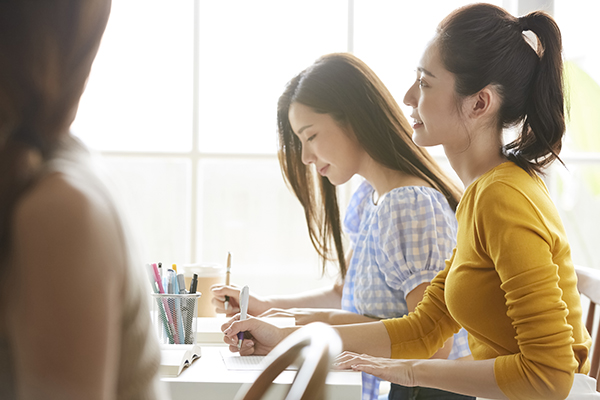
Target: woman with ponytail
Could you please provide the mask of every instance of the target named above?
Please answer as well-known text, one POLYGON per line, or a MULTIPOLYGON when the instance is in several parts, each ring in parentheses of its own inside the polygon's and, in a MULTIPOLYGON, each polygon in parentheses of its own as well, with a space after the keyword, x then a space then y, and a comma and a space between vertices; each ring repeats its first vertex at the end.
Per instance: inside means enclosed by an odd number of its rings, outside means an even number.
POLYGON ((110 0, 5 0, 0 3, 0 399, 165 399, 158 391, 157 371, 160 363, 160 353, 156 339, 152 335, 143 276, 138 277, 121 221, 108 191, 92 166, 90 155, 79 141, 69 134, 69 128, 74 117, 110 13, 110 0))
MULTIPOLYGON (((560 32, 552 17, 538 11, 517 19, 499 7, 486 4, 476 4, 457 9, 441 22, 417 69, 417 79, 405 96, 405 103, 413 108, 415 142, 422 146, 442 145, 451 164, 466 188, 456 212, 458 223, 457 245, 444 270, 435 277, 415 311, 404 317, 366 324, 336 327, 348 352, 339 357, 339 366, 369 373, 402 385, 430 387, 490 399, 564 399, 597 398, 595 380, 585 375, 589 370, 590 337, 582 323, 582 311, 570 249, 560 217, 539 174, 558 157, 565 129, 560 32), (426 359, 462 326, 468 331, 473 361, 433 360, 426 359), (517 138, 504 145, 503 128, 518 129, 517 138), (537 43, 530 43, 524 33, 530 30, 537 38, 537 43)), ((224 327, 228 343, 236 343, 235 332, 250 330, 254 346, 244 350, 245 354, 267 350, 291 330, 272 329, 256 321, 234 321, 224 327)))

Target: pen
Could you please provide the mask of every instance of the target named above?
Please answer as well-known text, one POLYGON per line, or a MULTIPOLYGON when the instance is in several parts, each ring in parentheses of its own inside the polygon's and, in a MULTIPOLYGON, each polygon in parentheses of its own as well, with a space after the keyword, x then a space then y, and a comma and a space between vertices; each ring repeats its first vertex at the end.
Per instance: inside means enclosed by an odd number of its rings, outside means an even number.
POLYGON ((197 289, 198 277, 198 275, 197 274, 193 274, 193 276, 190 286, 189 294, 195 294, 197 289))
MULTIPOLYGON (((249 287, 245 285, 242 289, 240 297, 240 308, 241 312, 240 317, 240 321, 247 319, 247 313, 249 298, 249 287)), ((241 349, 241 345, 244 338, 244 332, 238 332, 238 350, 241 349)))
MULTIPOLYGON (((163 298, 162 301, 165 311, 167 318, 168 323, 173 333, 173 338, 169 338, 173 345, 175 342, 179 342, 179 338, 177 332, 175 332, 173 321, 167 300, 163 298)), ((161 277, 159 275, 158 269, 156 264, 152 264, 154 275, 155 273, 155 278, 158 284, 159 293, 165 294, 165 292, 161 277)))
MULTIPOLYGON (((194 303, 189 303, 196 300, 185 297, 181 302, 181 309, 184 327, 184 341, 186 345, 192 343, 190 336, 193 319, 193 311, 190 311, 190 304, 193 306, 194 303)), ((187 290, 185 288, 185 279, 183 274, 177 274, 177 279, 179 294, 187 294, 187 290)))
POLYGON ((167 293, 170 294, 174 294, 176 293, 174 288, 173 281, 174 271, 171 269, 170 268, 167 272, 167 293))
MULTIPOLYGON (((230 279, 231 259, 231 254, 232 253, 228 252, 227 260, 226 275, 225 285, 228 286, 230 285, 230 279)), ((229 307, 229 296, 225 295, 224 309, 227 311, 229 307)))
MULTIPOLYGON (((185 333, 183 323, 183 318, 182 313, 181 302, 179 298, 175 298, 175 308, 176 322, 176 326, 178 330, 179 338, 179 343, 184 345, 185 337, 185 333)), ((175 271, 169 269, 170 280, 170 284, 172 287, 174 295, 180 293, 177 277, 175 271)), ((183 301, 185 302, 185 298, 183 301)))
POLYGON ((186 294, 187 292, 185 288, 185 279, 183 274, 178 274, 177 277, 178 284, 179 290, 179 294, 186 294))
MULTIPOLYGON (((195 312, 196 308, 196 299, 192 299, 194 302, 190 308, 190 303, 188 303, 187 312, 186 325, 190 327, 192 326, 195 312)), ((197 289, 198 274, 193 274, 193 277, 190 286, 189 294, 195 294, 197 289)), ((186 336, 186 341, 191 343, 193 340, 191 328, 186 336)))
MULTIPOLYGON (((163 303, 157 298, 156 300, 157 304, 160 314, 161 321, 163 322, 163 326, 170 343, 173 342, 173 336, 170 330, 170 328, 167 322, 167 318, 163 307, 163 303)), ((153 292, 159 294, 158 282, 156 279, 157 272, 155 264, 151 265, 146 263, 147 272, 148 270, 148 275, 153 292)))

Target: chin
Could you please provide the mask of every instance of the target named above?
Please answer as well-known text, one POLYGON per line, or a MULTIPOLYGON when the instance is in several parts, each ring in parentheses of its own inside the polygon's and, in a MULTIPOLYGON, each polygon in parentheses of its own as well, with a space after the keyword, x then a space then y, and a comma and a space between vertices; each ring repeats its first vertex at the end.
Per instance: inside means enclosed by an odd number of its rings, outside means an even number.
POLYGON ((349 179, 338 179, 330 177, 327 177, 327 178, 332 185, 337 186, 341 185, 349 181, 349 179))
POLYGON ((412 138, 414 143, 421 147, 425 147, 434 146, 438 144, 439 143, 432 143, 428 141, 426 137, 423 136, 425 135, 420 135, 414 132, 412 138))

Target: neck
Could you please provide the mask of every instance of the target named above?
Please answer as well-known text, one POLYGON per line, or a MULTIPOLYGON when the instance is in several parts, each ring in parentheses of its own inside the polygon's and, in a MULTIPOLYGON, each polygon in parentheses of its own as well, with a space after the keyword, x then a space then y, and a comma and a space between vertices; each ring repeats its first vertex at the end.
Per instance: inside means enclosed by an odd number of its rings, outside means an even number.
POLYGON ((490 170, 506 161, 506 157, 502 153, 500 140, 493 140, 490 138, 501 138, 501 132, 494 132, 489 135, 483 134, 475 135, 469 145, 466 149, 457 150, 445 145, 444 150, 451 165, 461 180, 465 188, 466 188, 481 176, 490 170))
POLYGON ((358 173, 363 177, 372 185, 376 192, 376 200, 390 191, 396 188, 406 186, 431 186, 429 183, 422 179, 408 174, 401 171, 391 169, 378 163, 371 159, 370 162, 358 173))

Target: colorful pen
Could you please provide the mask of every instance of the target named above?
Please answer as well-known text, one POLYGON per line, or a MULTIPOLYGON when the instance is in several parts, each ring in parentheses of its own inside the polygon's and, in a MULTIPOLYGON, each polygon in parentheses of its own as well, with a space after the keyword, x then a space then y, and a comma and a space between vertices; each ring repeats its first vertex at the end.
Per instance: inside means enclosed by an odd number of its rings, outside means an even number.
MULTIPOLYGON (((164 305, 157 297, 156 301, 160 314, 161 321, 163 322, 164 329, 170 343, 174 343, 173 335, 170 328, 169 324, 167 322, 167 318, 163 307, 164 305)), ((152 289, 154 293, 160 293, 156 277, 158 272, 155 264, 146 264, 148 275, 152 289)))
MULTIPOLYGON (((240 297, 240 308, 241 312, 240 317, 240 321, 247 319, 247 314, 249 298, 249 287, 245 285, 242 289, 240 297)), ((244 338, 244 332, 239 332, 237 336, 238 336, 238 350, 241 349, 241 345, 244 338)))
MULTIPOLYGON (((173 332, 173 345, 175 342, 179 342, 179 338, 174 326, 173 319, 171 315, 170 309, 169 309, 167 300, 163 298, 162 301, 165 311, 167 317, 168 323, 173 332)), ((155 276, 155 278, 158 284, 159 292, 160 293, 164 294, 165 292, 161 277, 160 277, 157 266, 156 264, 152 264, 153 269, 155 276)))
MULTIPOLYGON (((185 340, 184 322, 182 312, 181 301, 179 298, 175 298, 174 302, 175 304, 176 328, 178 329, 179 341, 180 344, 184 344, 185 340)), ((175 271, 169 269, 170 281, 170 286, 172 286, 173 292, 175 295, 180 293, 178 281, 175 271)), ((185 302, 185 298, 183 301, 185 302)))

